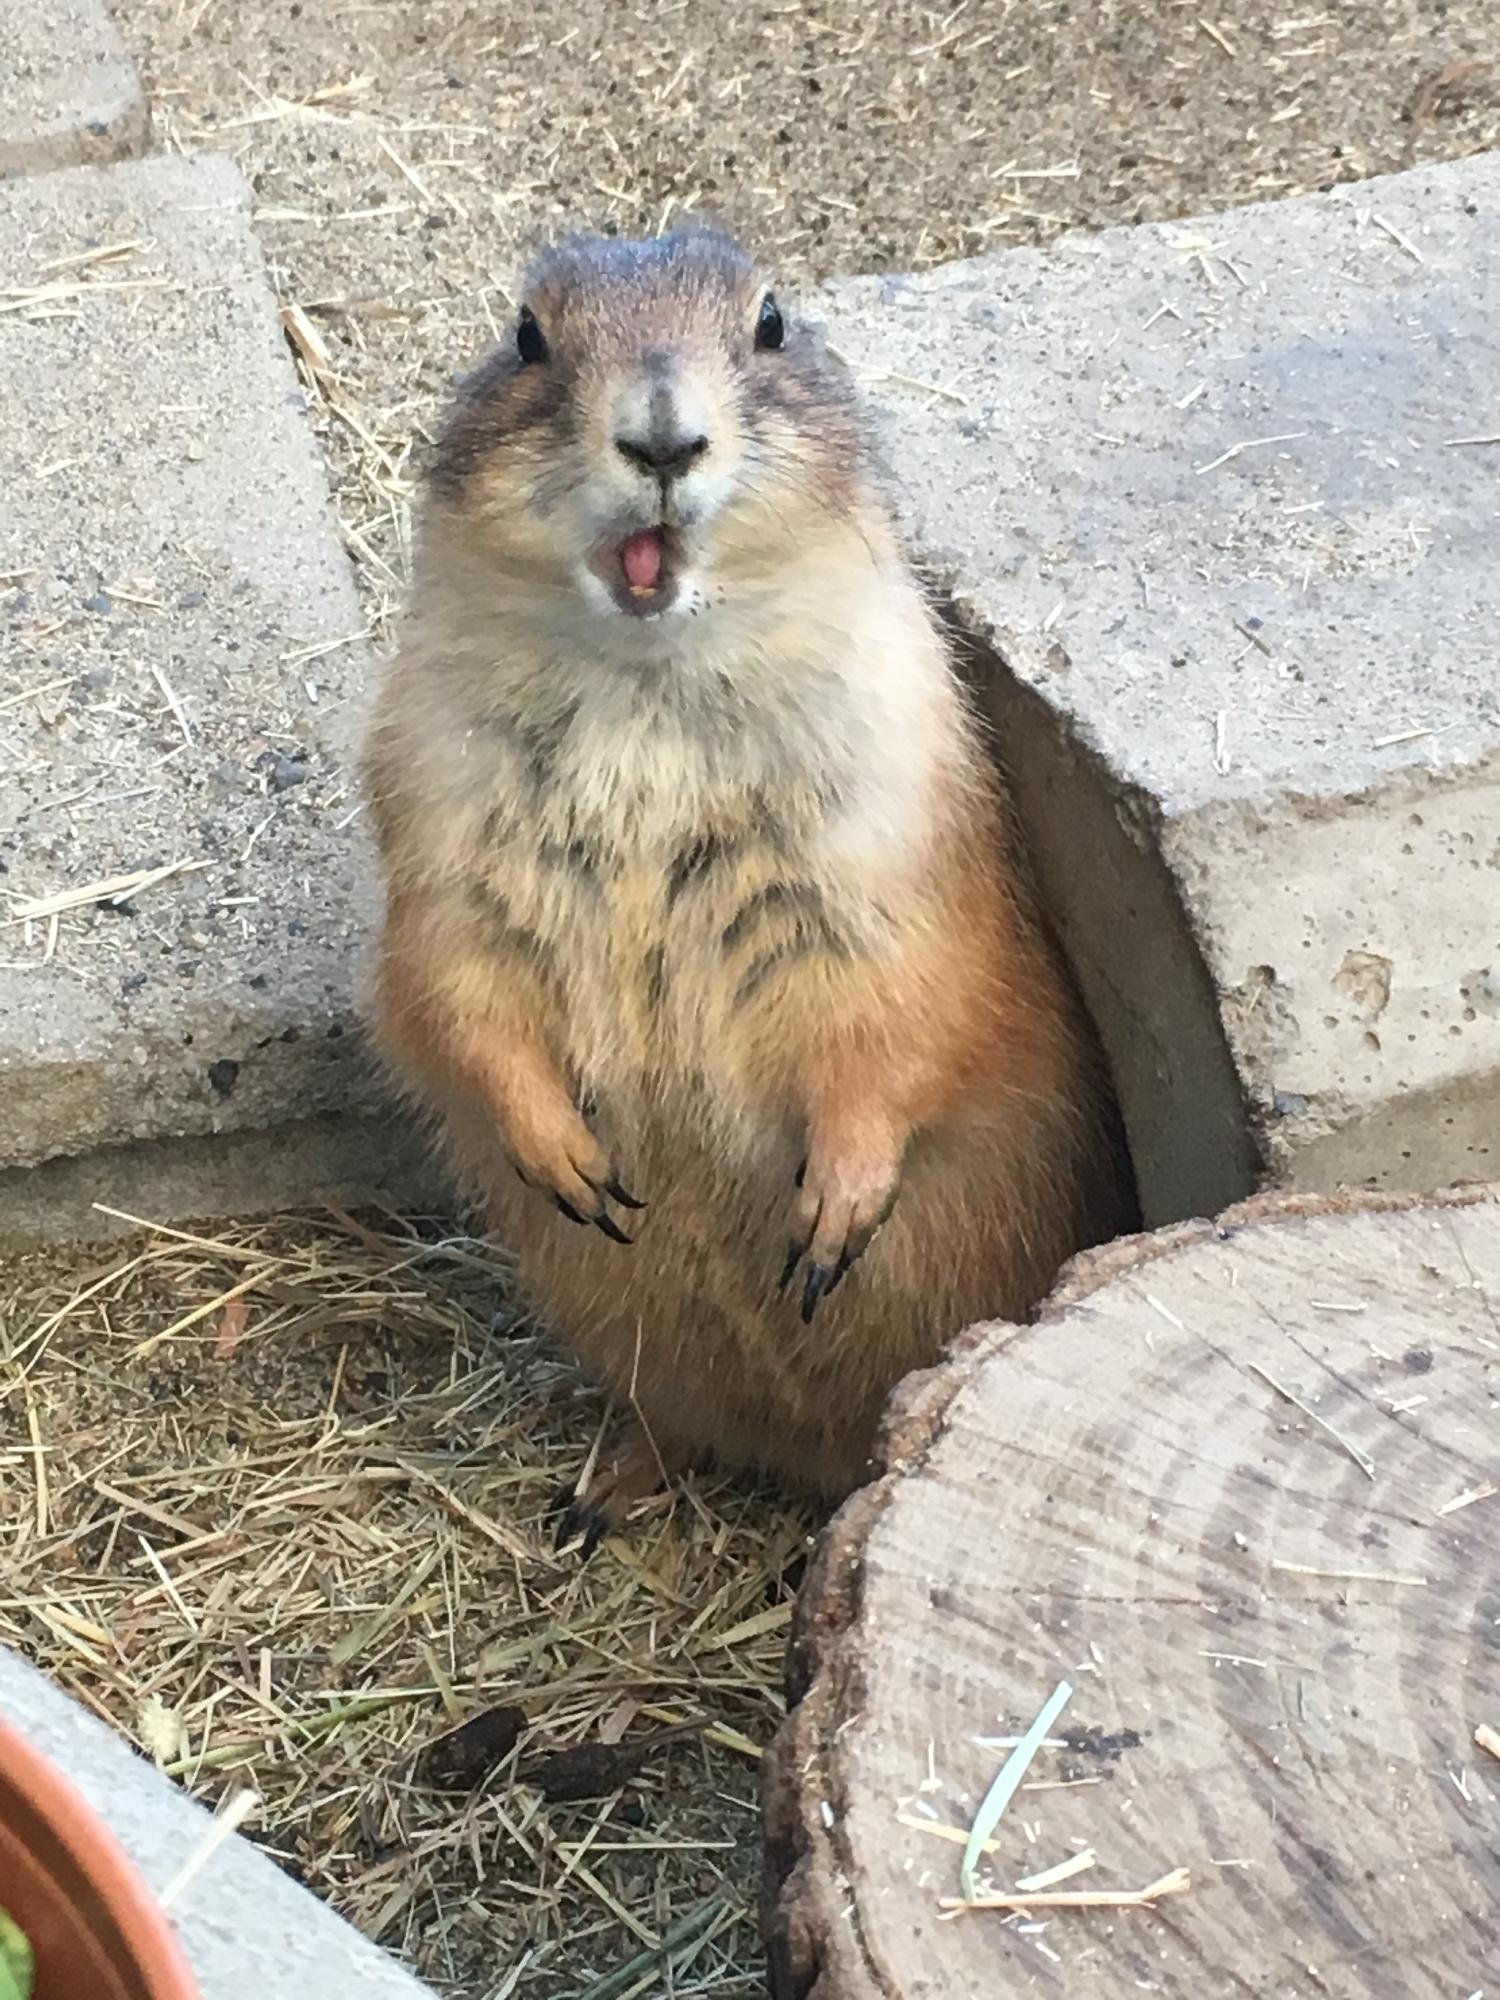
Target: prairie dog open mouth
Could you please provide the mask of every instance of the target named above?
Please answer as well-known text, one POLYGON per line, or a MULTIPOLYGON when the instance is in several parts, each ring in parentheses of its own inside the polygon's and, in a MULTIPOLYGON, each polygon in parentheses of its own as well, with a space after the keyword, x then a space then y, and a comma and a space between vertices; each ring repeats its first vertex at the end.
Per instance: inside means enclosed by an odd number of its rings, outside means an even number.
POLYGON ((610 591, 619 609, 628 615, 642 617, 659 613, 670 607, 678 594, 680 553, 672 529, 661 526, 637 530, 620 539, 600 544, 590 559, 590 567, 610 591))

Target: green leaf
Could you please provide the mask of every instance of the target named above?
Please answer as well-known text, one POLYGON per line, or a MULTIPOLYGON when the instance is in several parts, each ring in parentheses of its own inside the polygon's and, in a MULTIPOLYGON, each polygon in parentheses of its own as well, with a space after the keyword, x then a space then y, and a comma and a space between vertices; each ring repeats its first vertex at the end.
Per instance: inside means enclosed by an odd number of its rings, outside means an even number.
POLYGON ((24 1933, 4 1910, 0 1908, 0 2000, 32 2000, 34 1981, 34 1959, 31 1947, 24 1933))

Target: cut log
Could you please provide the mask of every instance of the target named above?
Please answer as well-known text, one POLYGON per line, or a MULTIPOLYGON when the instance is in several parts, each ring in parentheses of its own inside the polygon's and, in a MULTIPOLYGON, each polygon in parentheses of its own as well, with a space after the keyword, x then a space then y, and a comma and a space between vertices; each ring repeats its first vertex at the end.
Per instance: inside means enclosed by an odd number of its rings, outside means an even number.
POLYGON ((886 1428, 882 1474, 835 1517, 808 1572, 789 1657, 791 1716, 768 1762, 766 1928, 775 2000, 982 2000, 1010 1994, 1448 2000, 1500 1991, 1500 1734, 1500 1592, 1500 1188, 1409 1201, 1278 1199, 1092 1253, 1073 1265, 1036 1325, 972 1329, 938 1368, 903 1385, 886 1428), (1027 1881, 1030 1910, 943 1908, 959 1896, 965 1837, 1009 1750, 1062 1682, 1073 1694, 994 1829, 978 1886, 1000 1895, 1027 1881), (1191 1886, 1138 1907, 1053 1905, 1029 1882, 1086 1852, 1096 1858, 1057 1879, 1050 1894, 1142 1889, 1183 1868, 1191 1886))

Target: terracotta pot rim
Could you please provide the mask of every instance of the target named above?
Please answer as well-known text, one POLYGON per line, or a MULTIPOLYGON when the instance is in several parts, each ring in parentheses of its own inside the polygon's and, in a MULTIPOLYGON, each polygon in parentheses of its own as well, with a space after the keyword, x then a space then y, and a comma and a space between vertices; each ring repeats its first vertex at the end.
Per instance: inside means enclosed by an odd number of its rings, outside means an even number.
POLYGON ((15 1726, 0 1717, 0 1792, 9 1788, 49 1830, 95 1894, 152 2000, 202 2000, 174 1931, 145 1882, 114 1835, 71 1780, 15 1726))

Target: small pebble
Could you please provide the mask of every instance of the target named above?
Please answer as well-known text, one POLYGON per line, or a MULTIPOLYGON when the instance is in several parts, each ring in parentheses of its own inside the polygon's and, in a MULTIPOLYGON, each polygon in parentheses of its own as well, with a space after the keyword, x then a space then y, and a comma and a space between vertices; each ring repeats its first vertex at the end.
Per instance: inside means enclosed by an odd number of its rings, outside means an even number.
POLYGON ((112 599, 107 593, 100 591, 83 600, 83 608, 93 613, 103 616, 110 615, 114 609, 112 599))
POLYGON ((240 1071, 240 1065, 237 1061, 225 1058, 216 1061, 210 1065, 207 1073, 209 1082, 214 1091, 221 1096, 227 1096, 232 1092, 240 1071))
POLYGON ((284 757, 279 757, 270 771, 270 783, 274 789, 281 790, 303 783, 308 775, 307 765, 302 761, 284 757))
POLYGON ((200 589, 189 589, 181 594, 178 599, 178 609, 194 609, 203 605, 205 601, 205 593, 200 589))

